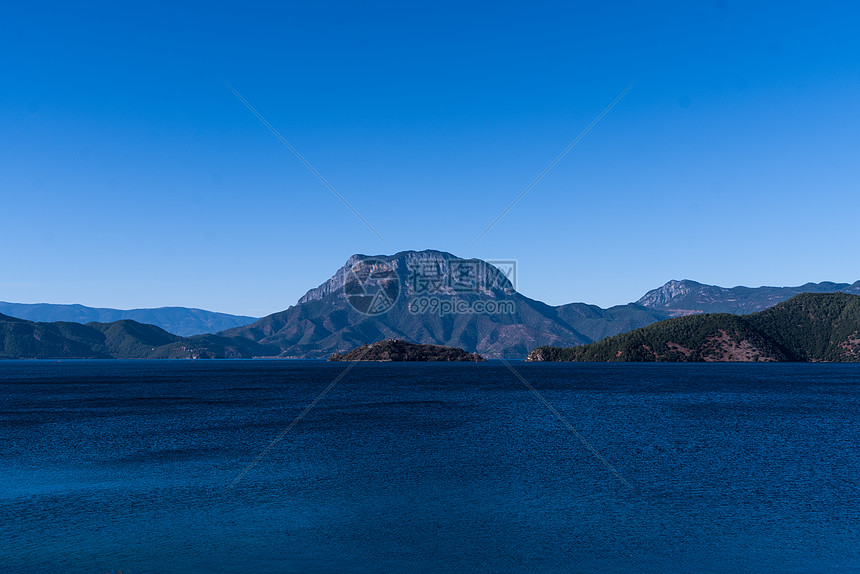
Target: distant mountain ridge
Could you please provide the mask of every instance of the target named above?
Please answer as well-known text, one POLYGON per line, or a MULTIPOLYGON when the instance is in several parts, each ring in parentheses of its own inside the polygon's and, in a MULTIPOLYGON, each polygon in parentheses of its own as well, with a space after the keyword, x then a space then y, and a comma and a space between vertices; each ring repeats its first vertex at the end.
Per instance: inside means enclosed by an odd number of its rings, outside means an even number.
POLYGON ((729 288, 703 284, 689 280, 671 280, 661 287, 650 291, 635 303, 648 308, 664 310, 672 316, 678 316, 701 313, 721 313, 748 314, 764 310, 801 293, 826 293, 841 292, 860 295, 860 280, 852 284, 831 282, 809 283, 795 287, 747 287, 741 286, 729 288))
POLYGON ((85 325, 73 322, 33 322, 0 314, 0 359, 186 359, 209 358, 247 358, 273 355, 276 351, 243 339, 233 340, 216 335, 200 335, 186 338, 171 334, 158 327, 129 320, 122 320, 110 323, 89 323, 85 325))
POLYGON ((569 348, 539 347, 530 352, 528 359, 536 361, 614 361, 649 362, 860 362, 860 296, 838 292, 834 293, 803 293, 760 312, 744 315, 736 315, 724 313, 691 315, 669 319, 587 345, 569 348))
POLYGON ((75 304, 68 305, 54 304, 28 304, 0 302, 0 314, 36 322, 74 322, 84 324, 92 322, 107 323, 123 320, 131 320, 141 323, 154 325, 170 333, 181 336, 191 336, 201 334, 214 333, 231 328, 250 324, 258 319, 253 317, 232 315, 193 308, 175 307, 124 310, 108 308, 96 308, 75 304))

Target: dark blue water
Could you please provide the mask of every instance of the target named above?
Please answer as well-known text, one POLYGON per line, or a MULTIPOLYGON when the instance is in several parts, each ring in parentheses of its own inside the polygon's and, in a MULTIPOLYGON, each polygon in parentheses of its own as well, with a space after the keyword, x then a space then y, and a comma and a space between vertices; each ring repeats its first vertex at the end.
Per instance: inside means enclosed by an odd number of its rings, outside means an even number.
POLYGON ((516 364, 517 370, 621 476, 620 480, 503 364, 358 364, 233 486, 227 488, 347 366, 341 362, 2 362, 0 366, 0 572, 204 572, 524 572, 860 572, 860 365, 676 365, 516 364))

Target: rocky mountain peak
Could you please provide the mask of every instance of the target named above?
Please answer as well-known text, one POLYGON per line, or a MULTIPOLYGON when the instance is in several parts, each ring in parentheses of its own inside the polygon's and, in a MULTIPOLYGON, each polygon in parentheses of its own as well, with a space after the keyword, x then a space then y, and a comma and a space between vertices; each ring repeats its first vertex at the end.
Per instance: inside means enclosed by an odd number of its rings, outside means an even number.
POLYGON ((308 291, 298 302, 300 304, 324 298, 332 294, 343 296, 343 286, 358 271, 371 264, 375 272, 387 271, 396 274, 401 284, 401 292, 406 294, 431 293, 437 295, 454 295, 458 293, 469 292, 493 296, 513 293, 515 289, 507 270, 503 270, 488 262, 478 259, 464 259, 447 252, 432 250, 413 251, 409 250, 390 255, 373 255, 355 254, 328 280, 319 286, 308 291))
POLYGON ((701 287, 701 284, 690 280, 671 280, 661 287, 649 291, 635 303, 647 307, 663 307, 669 304, 674 300, 684 296, 701 287))

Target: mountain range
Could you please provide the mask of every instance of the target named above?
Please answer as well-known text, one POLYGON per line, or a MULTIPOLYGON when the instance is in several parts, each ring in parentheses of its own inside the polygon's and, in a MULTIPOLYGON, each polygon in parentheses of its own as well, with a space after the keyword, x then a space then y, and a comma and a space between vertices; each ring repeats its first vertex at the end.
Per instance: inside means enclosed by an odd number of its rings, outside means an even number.
POLYGON ((843 293, 803 293, 763 311, 745 315, 736 315, 724 313, 691 315, 670 319, 587 345, 568 348, 538 347, 530 353, 527 360, 540 361, 706 362, 817 362, 821 361, 848 362, 860 361, 860 296, 843 293))
POLYGON ((653 309, 660 309, 666 311, 672 316, 677 316, 704 313, 719 313, 748 314, 764 310, 801 293, 824 293, 841 292, 860 295, 860 280, 852 284, 831 282, 809 283, 795 287, 748 287, 740 286, 729 288, 703 284, 689 280, 672 280, 659 288, 649 291, 636 304, 653 309))
POLYGON ((157 326, 175 335, 188 336, 216 332, 254 322, 258 318, 220 313, 193 308, 177 307, 167 307, 148 309, 136 309, 124 310, 108 308, 96 308, 75 304, 68 305, 52 304, 25 304, 4 302, 0 301, 0 314, 36 322, 65 322, 88 323, 92 322, 107 323, 124 320, 129 320, 157 326))
POLYGON ((385 339, 402 339, 417 343, 458 347, 491 358, 523 358, 537 347, 565 348, 584 345, 674 317, 713 311, 747 313, 770 307, 800 292, 860 292, 860 283, 812 283, 798 287, 724 288, 687 281, 673 281, 644 295, 638 302, 606 308, 580 303, 551 306, 518 293, 503 269, 477 259, 462 259, 444 251, 426 250, 376 256, 354 255, 329 280, 307 292, 294 306, 259 319, 212 313, 195 309, 175 308, 123 311, 87 308, 79 306, 18 306, 6 316, 0 315, 0 336, 5 337, 0 357, 45 358, 222 358, 278 357, 285 358, 320 358, 385 339), (102 312, 139 313, 140 320, 105 321, 102 312), (74 316, 76 322, 56 322, 57 307, 74 316), (219 329, 215 334, 193 334, 219 329))

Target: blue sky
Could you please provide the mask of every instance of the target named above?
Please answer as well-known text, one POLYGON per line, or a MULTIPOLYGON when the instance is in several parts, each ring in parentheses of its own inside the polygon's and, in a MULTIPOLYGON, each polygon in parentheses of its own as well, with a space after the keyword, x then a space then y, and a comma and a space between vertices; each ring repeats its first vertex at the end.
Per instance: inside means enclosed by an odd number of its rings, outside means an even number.
POLYGON ((860 279, 857 225, 860 212, 860 10, 847 3, 726 3, 532 3, 519 5, 443 3, 406 6, 402 3, 184 4, 24 4, 5 6, 0 21, 0 118, 1 300, 134 307, 182 305, 257 316, 284 309, 328 277, 353 253, 376 254, 434 247, 468 257, 518 260, 520 292, 553 304, 583 301, 605 306, 628 302, 668 280, 686 278, 722 285, 794 285, 808 281, 860 279), (571 152, 474 246, 469 245, 600 112, 633 81, 635 86, 571 152), (224 85, 233 85, 392 246, 387 246, 310 173, 224 85))

